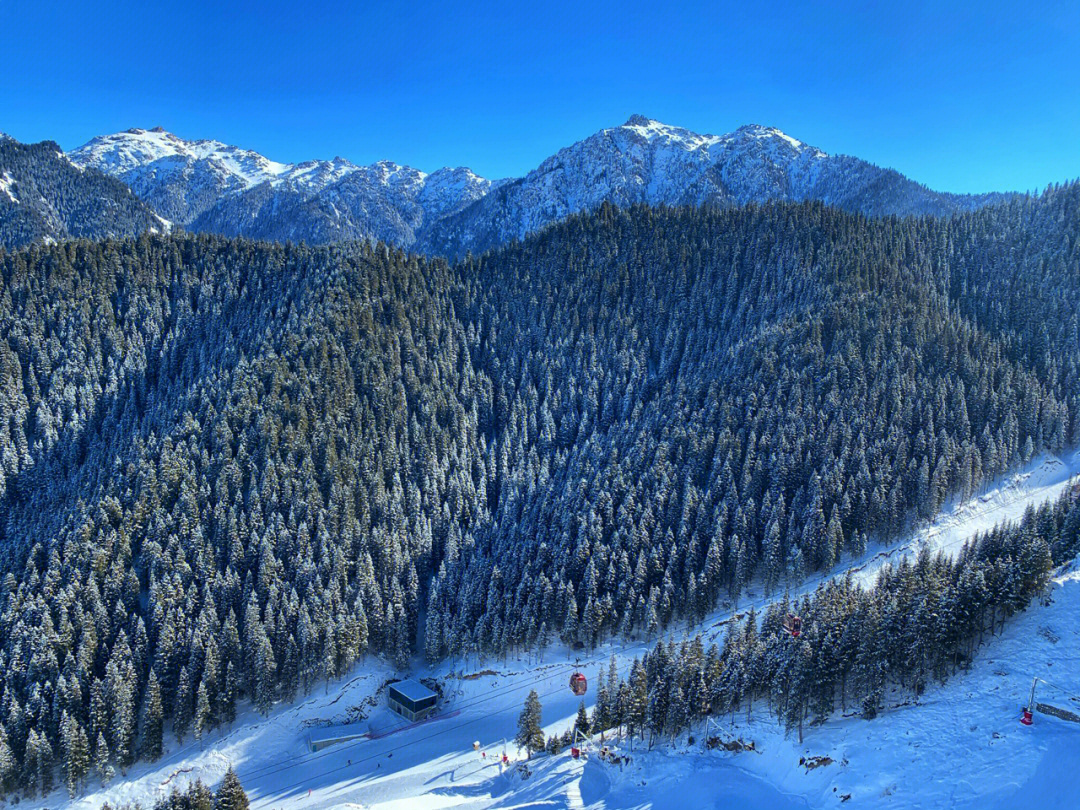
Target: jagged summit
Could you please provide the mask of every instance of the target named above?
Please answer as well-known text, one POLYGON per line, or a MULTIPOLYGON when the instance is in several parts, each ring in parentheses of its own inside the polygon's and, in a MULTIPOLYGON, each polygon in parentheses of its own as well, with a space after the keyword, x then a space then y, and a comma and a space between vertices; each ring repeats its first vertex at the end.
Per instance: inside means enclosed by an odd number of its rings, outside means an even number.
POLYGON ((159 126, 149 130, 138 128, 96 138, 68 154, 75 165, 92 167, 119 178, 168 219, 196 229, 206 228, 237 235, 252 235, 252 226, 272 229, 259 234, 265 238, 292 238, 318 242, 369 236, 403 244, 410 241, 409 233, 424 219, 416 201, 422 194, 428 202, 425 207, 444 212, 456 210, 485 194, 491 183, 468 170, 439 170, 458 172, 456 184, 437 177, 435 187, 445 189, 442 196, 429 189, 427 173, 386 159, 364 167, 339 156, 331 160, 310 160, 295 164, 274 161, 254 151, 212 140, 185 140, 159 126), (289 222, 267 223, 267 217, 289 217, 289 222), (257 190, 265 184, 272 189, 269 193, 257 190))
POLYGON ((157 174, 163 167, 158 161, 169 161, 174 168, 180 164, 204 161, 211 165, 230 191, 240 186, 249 187, 265 181, 282 179, 293 166, 270 160, 256 152, 213 140, 185 140, 157 125, 152 129, 133 128, 120 133, 96 137, 83 146, 68 153, 72 160, 80 165, 93 167, 119 177, 134 187, 141 175, 148 171, 157 174))
POLYGON ((635 113, 622 125, 603 130, 554 154, 521 179, 507 184, 498 194, 489 195, 429 234, 423 248, 432 254, 453 255, 479 251, 529 233, 570 214, 593 209, 605 201, 624 206, 636 203, 676 205, 736 205, 773 200, 816 200, 868 215, 945 213, 981 205, 991 198, 937 194, 894 172, 881 169, 856 158, 832 156, 773 127, 750 123, 726 135, 702 134, 635 113))
POLYGON ((807 144, 774 127, 757 124, 750 124, 742 126, 725 138, 730 139, 742 138, 747 139, 775 139, 785 143, 797 150, 809 150, 819 157, 828 157, 826 153, 816 147, 807 144))
POLYGON ((825 153, 787 134, 778 128, 754 123, 741 126, 729 134, 723 135, 702 134, 638 114, 633 114, 618 130, 628 130, 647 138, 661 137, 670 140, 680 141, 693 148, 718 144, 729 144, 750 139, 766 140, 777 139, 796 149, 810 149, 824 157, 825 153))
POLYGON ((464 167, 439 169, 431 174, 387 159, 363 167, 341 157, 282 164, 250 150, 213 140, 184 140, 159 126, 100 136, 68 154, 75 165, 93 167, 124 181, 162 216, 187 228, 263 238, 326 242, 349 238, 376 238, 429 253, 459 255, 518 238, 565 216, 609 202, 616 204, 733 205, 771 200, 816 200, 866 214, 945 214, 982 204, 992 198, 937 194, 897 174, 853 158, 831 155, 771 126, 750 123, 724 135, 702 134, 635 113, 622 125, 604 129, 555 153, 522 178, 493 182, 464 167))
POLYGON ((611 133, 632 133, 637 136, 650 140, 657 138, 669 141, 675 141, 685 144, 691 148, 707 145, 718 140, 717 136, 699 134, 681 127, 666 124, 654 119, 650 119, 640 115, 634 115, 620 127, 601 131, 611 133))

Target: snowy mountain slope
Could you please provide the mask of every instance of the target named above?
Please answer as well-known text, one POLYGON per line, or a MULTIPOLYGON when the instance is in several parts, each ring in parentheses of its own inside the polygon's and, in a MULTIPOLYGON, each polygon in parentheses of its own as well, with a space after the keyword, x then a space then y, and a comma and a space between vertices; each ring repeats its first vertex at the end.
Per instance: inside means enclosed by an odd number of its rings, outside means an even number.
POLYGON ((905 557, 913 560, 924 548, 933 553, 941 552, 954 556, 976 533, 989 531, 999 524, 1019 520, 1027 509, 1056 499, 1065 487, 1074 485, 1080 472, 1080 450, 1062 457, 1047 454, 1034 459, 1026 468, 997 480, 976 496, 966 500, 956 500, 933 521, 918 528, 907 542, 873 553, 865 562, 854 561, 849 568, 863 587, 870 586, 883 566, 889 564, 896 565, 905 557))
POLYGON ((189 224, 193 230, 279 241, 288 240, 324 243, 353 239, 374 239, 396 244, 414 245, 419 232, 430 220, 456 212, 477 199, 486 191, 489 183, 466 169, 442 169, 429 175, 414 169, 387 162, 381 162, 370 166, 360 167, 314 193, 290 179, 276 185, 264 183, 237 194, 226 196, 189 224))
MULTIPOLYGON (((540 694, 548 734, 571 726, 578 702, 566 686, 569 673, 580 669, 594 679, 614 653, 622 669, 654 642, 607 645, 579 660, 554 650, 542 662, 523 655, 504 661, 467 661, 435 670, 448 698, 442 716, 411 726, 386 712, 383 686, 394 673, 379 661, 367 661, 341 682, 264 718, 249 710, 227 731, 179 746, 174 741, 162 760, 137 765, 111 785, 72 802, 59 792, 27 806, 97 808, 103 801, 152 803, 155 798, 198 777, 216 783, 230 765, 236 768, 256 808, 420 807, 668 808, 697 807, 797 808, 837 806, 846 794, 857 807, 1070 807, 1060 788, 1080 763, 1080 728, 1040 714, 1030 729, 1016 721, 1036 673, 1064 691, 1046 686, 1039 699, 1068 706, 1068 695, 1080 695, 1080 575, 1075 566, 1057 574, 1050 604, 1032 606, 978 653, 972 670, 928 691, 916 704, 896 697, 878 719, 839 718, 809 730, 803 745, 785 736, 773 718, 762 715, 729 731, 757 744, 758 753, 707 753, 683 741, 648 752, 619 743, 617 750, 632 757, 622 769, 592 758, 537 757, 527 765, 532 775, 524 780, 516 770, 521 758, 510 743, 525 695, 533 688, 540 694), (306 741, 312 726, 356 722, 358 707, 371 735, 312 753, 306 741), (798 765, 800 757, 829 756, 835 762, 813 770, 798 765), (513 764, 504 774, 497 760, 505 749, 513 764), (482 757, 473 751, 472 741, 480 741, 482 757)), ((901 551, 950 532, 948 551, 990 525, 1059 495, 1080 474, 1080 453, 1060 459, 1045 457, 973 498, 946 509, 942 517, 910 538, 837 567, 832 576, 880 562, 901 551)), ((728 613, 716 613, 699 626, 708 640, 722 638, 728 613)), ((799 593, 814 589, 820 577, 800 586, 799 593)), ((750 596, 757 608, 772 601, 750 596)))
POLYGON ((945 214, 982 205, 1001 195, 964 196, 935 193, 893 171, 880 169, 856 158, 830 155, 770 127, 750 125, 724 136, 702 135, 636 115, 621 126, 605 129, 554 154, 521 179, 492 182, 465 168, 441 169, 430 174, 388 161, 361 167, 341 158, 281 164, 252 151, 210 140, 187 141, 161 129, 136 129, 98 137, 68 154, 76 165, 96 168, 121 179, 165 218, 196 230, 264 238, 328 242, 352 238, 376 238, 429 253, 453 256, 484 249, 527 234, 572 214, 609 202, 623 207, 636 203, 676 205, 732 205, 773 200, 817 200, 867 214, 945 214))
POLYGON ((47 141, 36 144, 23 144, 9 137, 0 137, 0 246, 15 248, 37 241, 58 241, 70 238, 104 238, 110 236, 130 236, 146 231, 165 231, 169 224, 163 221, 124 184, 97 171, 88 172, 70 162, 55 143, 47 141))
MULTIPOLYGON (((264 182, 278 180, 293 167, 271 161, 257 153, 211 140, 186 141, 157 127, 151 130, 135 129, 96 138, 69 153, 70 159, 78 165, 97 169, 122 180, 166 218, 184 225, 228 194, 242 191, 264 182)), ((320 177, 332 170, 328 167, 310 167, 302 173, 302 177, 320 177)))
POLYGON ((774 200, 818 200, 849 210, 870 214, 943 214, 978 206, 995 198, 991 195, 968 197, 935 193, 893 171, 882 169, 855 158, 829 155, 773 128, 750 124, 724 136, 701 135, 636 115, 620 127, 608 128, 555 154, 523 178, 505 185, 431 232, 424 246, 429 252, 448 255, 475 252, 524 235, 575 212, 593 209, 605 201, 621 206, 637 203, 676 205, 733 205, 774 200))
POLYGON ((96 138, 70 153, 71 161, 117 176, 164 216, 196 230, 269 239, 329 242, 352 238, 376 238, 407 245, 415 241, 414 232, 426 218, 448 215, 481 197, 492 184, 467 169, 442 169, 429 175, 385 160, 369 166, 359 166, 340 157, 289 164, 275 162, 253 151, 211 140, 186 141, 159 127, 151 130, 137 129, 96 138))
POLYGON ((615 752, 632 756, 630 764, 620 768, 593 757, 583 763, 562 755, 535 767, 549 807, 572 807, 571 797, 580 792, 585 807, 669 809, 688 807, 803 808, 974 808, 998 810, 1027 807, 1063 810, 1076 807, 1075 775, 1080 765, 1080 726, 1038 712, 1030 728, 1017 721, 1035 675, 1051 683, 1039 682, 1036 699, 1077 711, 1080 700, 1080 561, 1074 561, 1055 576, 1048 603, 1032 606, 979 652, 971 670, 929 690, 917 703, 902 700, 876 719, 841 718, 812 729, 801 746, 794 736, 786 737, 771 717, 741 718, 735 727, 726 720, 711 732, 755 742, 756 752, 708 752, 682 738, 677 745, 632 753, 624 742, 614 746, 615 752), (832 762, 811 769, 801 762, 824 756, 832 762))
POLYGON ((804 746, 784 737, 767 718, 739 728, 739 733, 760 743, 762 755, 736 755, 732 762, 787 792, 800 794, 811 807, 833 806, 839 796, 850 794, 853 807, 1061 808, 1076 807, 1074 776, 1080 766, 1080 726, 1038 713, 1031 728, 1019 723, 1020 709, 1026 704, 1033 677, 1038 676, 1053 685, 1040 682, 1035 699, 1076 711, 1080 702, 1080 561, 1075 561, 1055 575, 1048 603, 1034 605, 1007 625, 1003 634, 981 649, 969 671, 929 690, 915 703, 903 702, 872 722, 854 718, 827 722, 807 736, 804 746), (829 756, 835 763, 809 772, 796 764, 801 757, 829 756))

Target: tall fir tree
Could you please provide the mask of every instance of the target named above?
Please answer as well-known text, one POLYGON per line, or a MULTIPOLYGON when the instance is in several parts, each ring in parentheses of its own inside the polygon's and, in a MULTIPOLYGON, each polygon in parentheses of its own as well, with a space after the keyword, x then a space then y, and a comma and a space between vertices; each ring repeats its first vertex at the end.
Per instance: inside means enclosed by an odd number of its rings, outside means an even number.
POLYGON ((541 706, 538 694, 532 689, 526 699, 525 704, 518 720, 518 729, 515 741, 519 747, 527 749, 529 759, 533 753, 544 749, 545 741, 542 727, 541 706))

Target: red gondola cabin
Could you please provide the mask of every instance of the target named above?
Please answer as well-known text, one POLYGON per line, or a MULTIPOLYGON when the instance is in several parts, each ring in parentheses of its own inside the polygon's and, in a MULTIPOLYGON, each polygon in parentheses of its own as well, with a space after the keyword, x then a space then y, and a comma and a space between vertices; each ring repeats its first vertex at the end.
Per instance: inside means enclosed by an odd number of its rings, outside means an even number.
POLYGON ((785 630, 794 638, 798 638, 801 633, 801 617, 797 616, 793 614, 789 614, 783 624, 785 630))
POLYGON ((587 681, 585 676, 581 672, 576 672, 571 676, 569 684, 570 688, 575 695, 582 696, 586 694, 587 690, 587 681))

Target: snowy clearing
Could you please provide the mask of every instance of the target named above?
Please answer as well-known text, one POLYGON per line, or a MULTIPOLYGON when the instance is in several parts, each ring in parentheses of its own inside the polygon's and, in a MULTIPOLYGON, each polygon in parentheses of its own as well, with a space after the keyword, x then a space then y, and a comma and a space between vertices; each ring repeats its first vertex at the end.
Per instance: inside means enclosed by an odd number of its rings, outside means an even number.
POLYGON ((15 195, 12 190, 15 184, 15 180, 10 173, 5 171, 0 177, 0 190, 13 204, 18 204, 19 200, 15 195))

